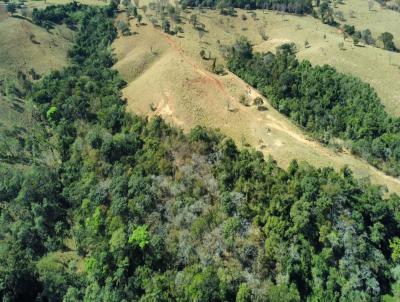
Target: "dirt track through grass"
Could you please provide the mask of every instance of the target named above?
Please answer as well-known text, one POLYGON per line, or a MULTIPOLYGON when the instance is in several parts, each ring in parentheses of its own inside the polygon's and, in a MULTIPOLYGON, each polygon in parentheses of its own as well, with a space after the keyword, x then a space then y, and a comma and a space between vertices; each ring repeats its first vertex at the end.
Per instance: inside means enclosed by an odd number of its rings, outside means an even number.
MULTIPOLYGON (((233 137, 240 147, 249 144, 267 155, 272 155, 282 167, 286 167, 292 159, 309 162, 317 166, 332 166, 338 169, 347 164, 358 177, 370 177, 374 183, 386 185, 390 191, 400 193, 400 180, 386 175, 362 161, 345 152, 339 153, 325 147, 311 139, 267 103, 268 110, 263 112, 257 110, 254 106, 247 107, 239 104, 239 96, 249 92, 248 84, 229 72, 224 76, 215 75, 208 70, 210 62, 201 60, 198 54, 201 48, 195 35, 190 26, 185 26, 184 38, 167 35, 158 28, 143 25, 137 28, 132 20, 131 25, 137 35, 118 38, 113 46, 119 61, 116 65, 125 78, 129 78, 129 70, 135 70, 135 65, 141 64, 137 59, 152 50, 157 56, 147 67, 129 83, 123 92, 128 101, 128 110, 150 116, 159 115, 187 131, 198 124, 213 128, 219 128, 223 133, 233 137)), ((252 87, 248 96, 252 99, 261 95, 252 87)), ((208 45, 211 49, 216 46, 208 45)), ((208 42, 212 39, 203 39, 208 42)))

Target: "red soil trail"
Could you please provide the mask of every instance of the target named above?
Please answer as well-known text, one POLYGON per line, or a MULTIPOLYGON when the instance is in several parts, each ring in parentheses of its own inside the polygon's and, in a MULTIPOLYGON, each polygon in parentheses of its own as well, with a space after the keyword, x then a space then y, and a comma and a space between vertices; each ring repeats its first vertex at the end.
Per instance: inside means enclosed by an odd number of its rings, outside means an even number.
POLYGON ((203 77, 207 79, 207 81, 211 83, 217 87, 221 92, 232 100, 234 101, 235 100, 232 96, 227 90, 223 83, 218 79, 214 77, 211 73, 205 70, 201 67, 190 57, 186 55, 185 54, 183 49, 179 46, 177 44, 168 34, 164 33, 162 33, 166 41, 184 60, 187 63, 193 67, 194 71, 201 75, 203 77))

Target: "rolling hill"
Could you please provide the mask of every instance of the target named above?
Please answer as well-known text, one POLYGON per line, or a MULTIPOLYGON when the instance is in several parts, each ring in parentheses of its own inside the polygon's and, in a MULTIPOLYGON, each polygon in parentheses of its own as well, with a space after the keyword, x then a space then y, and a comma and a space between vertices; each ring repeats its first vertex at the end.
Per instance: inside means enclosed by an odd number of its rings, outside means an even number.
MULTIPOLYGON (((220 63, 224 62, 223 53, 224 47, 231 44, 243 34, 253 42, 253 49, 260 51, 274 51, 275 47, 287 42, 294 42, 298 45, 300 57, 309 59, 316 64, 330 63, 341 71, 351 73, 370 83, 382 98, 389 113, 398 114, 396 103, 400 89, 395 89, 400 81, 391 81, 400 75, 397 67, 388 63, 387 55, 400 60, 399 54, 393 54, 378 48, 368 47, 356 47, 350 40, 345 42, 345 50, 339 50, 338 43, 344 40, 336 28, 321 24, 319 20, 306 16, 281 15, 274 12, 257 11, 256 15, 242 10, 237 10, 237 17, 221 16, 217 11, 207 10, 185 11, 184 33, 173 36, 163 33, 160 28, 154 27, 149 22, 151 11, 147 15, 146 24, 137 26, 135 20, 131 20, 131 27, 134 34, 130 36, 120 36, 113 44, 114 51, 118 60, 115 66, 128 83, 123 92, 128 101, 128 110, 147 115, 160 115, 182 128, 188 130, 198 124, 213 128, 218 128, 224 133, 232 137, 242 146, 251 145, 276 159, 280 165, 286 167, 293 158, 309 162, 317 166, 333 166, 337 168, 347 165, 360 177, 370 177, 374 183, 385 185, 393 192, 400 192, 400 180, 387 176, 363 161, 345 152, 337 152, 309 139, 304 133, 269 105, 267 111, 258 111, 254 106, 247 107, 240 104, 239 99, 243 95, 250 99, 261 95, 250 87, 240 79, 227 71, 225 75, 220 76, 210 72, 211 60, 202 60, 199 54, 202 49, 220 63), (206 33, 202 36, 187 21, 192 13, 197 13, 199 21, 205 25, 206 33), (270 38, 264 42, 260 34, 261 25, 270 38), (309 40, 310 48, 304 48, 304 40, 309 40), (377 60, 375 65, 368 64, 371 59, 377 60), (246 15, 247 19, 243 21, 242 15, 246 15)), ((127 20, 123 12, 118 18, 127 20)))

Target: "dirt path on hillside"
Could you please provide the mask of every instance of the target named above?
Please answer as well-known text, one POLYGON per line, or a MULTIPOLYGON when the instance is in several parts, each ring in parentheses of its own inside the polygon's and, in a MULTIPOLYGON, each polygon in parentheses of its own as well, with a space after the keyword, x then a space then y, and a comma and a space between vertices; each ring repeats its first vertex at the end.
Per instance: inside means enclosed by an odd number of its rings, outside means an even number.
MULTIPOLYGON (((236 103, 237 101, 228 91, 223 82, 213 76, 210 72, 205 70, 201 67, 190 57, 185 54, 183 49, 179 46, 177 44, 168 34, 162 33, 166 41, 188 64, 192 66, 195 71, 202 76, 207 80, 214 85, 225 95, 231 100, 236 103)), ((270 115, 267 117, 273 124, 274 128, 278 129, 289 134, 292 137, 302 143, 307 144, 315 148, 322 148, 319 144, 312 141, 299 134, 294 132, 285 125, 275 118, 270 115)), ((259 97, 263 98, 265 102, 266 101, 265 97, 258 91, 254 88, 249 86, 248 84, 238 77, 227 70, 228 75, 234 78, 239 82, 246 86, 250 87, 250 95, 252 98, 259 97)), ((320 150, 327 154, 324 150, 320 150)))
MULTIPOLYGON (((179 41, 155 28, 147 27, 147 33, 151 38, 151 44, 143 44, 147 47, 158 44, 164 56, 171 56, 161 62, 163 69, 165 65, 172 71, 182 75, 171 75, 173 79, 183 81, 178 83, 168 80, 164 83, 162 78, 158 79, 158 84, 153 88, 157 90, 151 93, 155 98, 154 108, 150 110, 142 105, 137 106, 138 110, 150 116, 159 115, 164 117, 183 129, 188 130, 196 124, 200 124, 210 127, 220 128, 225 134, 232 137, 238 142, 242 139, 265 154, 272 155, 282 167, 286 167, 292 159, 296 158, 301 161, 306 161, 317 167, 333 166, 337 169, 347 165, 354 171, 357 178, 369 176, 372 182, 382 185, 387 185, 390 191, 400 193, 400 180, 387 175, 360 159, 346 152, 338 153, 310 138, 287 118, 272 107, 259 91, 249 85, 231 72, 222 77, 214 74, 207 69, 195 55, 196 50, 186 49, 185 41, 179 41), (239 97, 242 93, 253 99, 258 96, 263 99, 269 110, 259 112, 255 106, 246 107, 239 103, 239 97), (227 113, 225 101, 239 109, 237 113, 227 113), (174 90, 178 89, 198 89, 183 96, 174 90), (167 66, 169 60, 176 60, 174 67, 167 66), (188 96, 192 97, 192 104, 184 98, 188 96), (193 74, 195 79, 189 80, 193 74), (212 95, 207 91, 213 91, 212 95), (195 82, 195 86, 190 86, 195 82)), ((128 51, 125 44, 123 50, 128 51)), ((152 79, 147 76, 146 81, 152 79)))
MULTIPOLYGON (((281 121, 270 112, 266 112, 263 118, 256 122, 264 122, 269 127, 286 133, 291 137, 302 144, 306 145, 319 153, 329 158, 351 157, 353 156, 345 152, 338 154, 326 149, 324 146, 308 137, 304 134, 293 129, 290 124, 291 122, 286 123, 281 121)), ((211 73, 200 66, 190 56, 186 55, 184 51, 169 35, 162 33, 166 41, 174 51, 176 51, 183 60, 192 66, 195 71, 209 82, 214 85, 225 95, 231 100, 237 103, 237 101, 231 94, 223 82, 216 78, 211 73)), ((358 157, 357 160, 362 162, 370 168, 371 172, 377 176, 389 182, 394 183, 400 186, 400 179, 395 178, 388 175, 377 169, 358 157)), ((266 99, 259 91, 252 87, 235 75, 228 71, 228 76, 232 77, 244 87, 250 87, 250 98, 261 97, 266 103, 270 104, 266 99)), ((172 110, 171 114, 174 115, 172 110)))
POLYGON ((204 78, 210 83, 214 85, 226 96, 233 101, 236 101, 228 91, 225 86, 220 80, 216 78, 208 71, 201 67, 189 56, 185 54, 183 49, 167 34, 166 33, 162 33, 166 41, 179 55, 185 62, 192 66, 194 71, 199 74, 204 78))
MULTIPOLYGON (((201 67, 189 56, 185 54, 183 49, 179 46, 177 44, 168 34, 162 33, 166 41, 179 55, 182 58, 190 65, 191 65, 196 72, 202 76, 207 80, 214 85, 225 95, 231 100, 236 103, 237 101, 228 91, 223 82, 216 78, 208 71, 201 67)), ((295 132, 286 125, 280 121, 269 114, 268 113, 267 119, 271 121, 273 127, 287 133, 292 137, 302 143, 309 145, 314 148, 320 148, 320 151, 327 155, 329 155, 323 147, 319 144, 311 140, 300 134, 295 132)), ((250 95, 253 99, 256 97, 261 97, 265 101, 269 103, 261 93, 254 88, 250 86, 245 82, 241 79, 229 71, 227 71, 227 75, 233 77, 244 86, 250 87, 250 95)))

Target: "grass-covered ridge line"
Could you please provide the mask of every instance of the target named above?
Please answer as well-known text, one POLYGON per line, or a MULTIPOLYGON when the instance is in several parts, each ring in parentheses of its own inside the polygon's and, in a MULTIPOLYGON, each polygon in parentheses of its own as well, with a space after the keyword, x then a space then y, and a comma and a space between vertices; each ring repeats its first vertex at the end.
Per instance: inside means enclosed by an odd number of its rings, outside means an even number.
POLYGON ((106 8, 81 7, 82 17, 74 46, 70 53, 70 65, 61 71, 52 73, 33 86, 31 96, 41 114, 52 140, 56 140, 59 159, 52 167, 35 166, 25 173, 17 172, 7 167, 0 167, 0 191, 0 296, 6 301, 305 301, 366 301, 398 299, 400 259, 400 199, 396 194, 384 199, 380 189, 367 183, 358 183, 347 168, 337 172, 330 168, 317 169, 305 164, 292 163, 287 171, 280 169, 272 159, 264 160, 262 154, 251 150, 238 150, 232 140, 198 126, 187 136, 168 126, 159 117, 149 121, 126 113, 120 90, 124 84, 112 67, 110 44, 117 34, 112 22, 115 6, 106 8))
POLYGON ((334 68, 327 65, 314 67, 306 60, 300 62, 296 59, 294 45, 286 44, 277 49, 277 53, 253 53, 250 43, 244 39, 237 42, 232 49, 228 64, 230 70, 261 91, 265 95, 269 97, 273 106, 286 115, 316 138, 325 143, 334 142, 336 138, 343 140, 353 153, 365 159, 370 163, 388 174, 395 176, 400 176, 400 119, 388 115, 372 87, 355 77, 337 72, 334 68))

